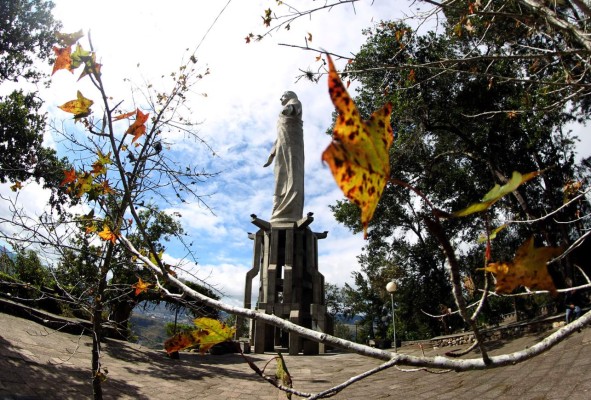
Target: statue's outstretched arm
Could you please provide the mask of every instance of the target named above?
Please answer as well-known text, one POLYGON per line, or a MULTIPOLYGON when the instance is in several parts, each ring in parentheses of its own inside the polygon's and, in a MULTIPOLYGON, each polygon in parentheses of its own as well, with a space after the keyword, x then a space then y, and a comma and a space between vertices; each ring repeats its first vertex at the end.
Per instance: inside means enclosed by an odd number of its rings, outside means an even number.
POLYGON ((273 161, 276 154, 276 141, 272 149, 267 161, 263 166, 264 167, 268 167, 273 161))

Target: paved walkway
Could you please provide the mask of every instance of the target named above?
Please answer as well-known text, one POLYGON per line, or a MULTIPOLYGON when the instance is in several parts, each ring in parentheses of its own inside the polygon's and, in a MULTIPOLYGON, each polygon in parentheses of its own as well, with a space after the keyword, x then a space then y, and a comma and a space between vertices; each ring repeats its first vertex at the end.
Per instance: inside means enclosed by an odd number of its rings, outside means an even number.
MULTIPOLYGON (((517 365, 492 370, 437 374, 425 372, 405 372, 395 369, 388 370, 355 384, 333 398, 338 399, 438 399, 537 399, 591 399, 591 328, 587 328, 537 358, 517 365)), ((108 378, 103 387, 105 399, 217 399, 286 399, 285 394, 281 393, 253 373, 240 355, 232 354, 217 356, 181 353, 181 360, 171 360, 162 352, 120 341, 108 340, 103 347, 102 363, 108 370, 108 378)), ((0 399, 81 399, 92 398, 90 378, 90 339, 51 330, 31 321, 0 313, 0 399)), ((345 380, 351 376, 378 365, 379 361, 352 354, 331 354, 316 356, 286 356, 286 361, 296 388, 308 392, 316 392, 328 388, 345 380)), ((497 343, 491 354, 522 349, 540 338, 529 336, 506 343, 497 343)), ((261 369, 273 354, 252 355, 250 357, 261 369)), ((398 351, 418 354, 419 350, 417 345, 404 347, 398 351)))

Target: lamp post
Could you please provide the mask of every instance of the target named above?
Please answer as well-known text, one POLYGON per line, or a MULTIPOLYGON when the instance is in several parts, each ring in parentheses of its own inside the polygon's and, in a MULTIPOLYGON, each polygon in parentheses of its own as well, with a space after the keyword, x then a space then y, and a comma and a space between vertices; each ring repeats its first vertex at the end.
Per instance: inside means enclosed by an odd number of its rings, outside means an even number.
POLYGON ((386 285, 386 290, 390 293, 391 297, 392 312, 393 332, 393 338, 394 352, 397 352, 396 334, 395 315, 395 311, 394 304, 393 295, 397 288, 396 282, 392 281, 386 285))

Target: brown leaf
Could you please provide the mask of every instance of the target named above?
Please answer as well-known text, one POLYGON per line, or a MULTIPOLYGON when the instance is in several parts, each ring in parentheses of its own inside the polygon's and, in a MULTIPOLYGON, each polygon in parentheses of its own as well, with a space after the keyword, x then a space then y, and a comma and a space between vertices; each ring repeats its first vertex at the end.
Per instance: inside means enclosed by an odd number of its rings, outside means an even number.
POLYGON ((556 288, 547 268, 547 262, 561 254, 564 249, 553 247, 546 247, 534 248, 533 237, 525 241, 516 252, 514 260, 510 262, 490 263, 483 270, 493 273, 496 278, 496 285, 495 289, 497 293, 509 294, 521 285, 533 290, 546 290, 550 291, 552 295, 556 295, 556 288))

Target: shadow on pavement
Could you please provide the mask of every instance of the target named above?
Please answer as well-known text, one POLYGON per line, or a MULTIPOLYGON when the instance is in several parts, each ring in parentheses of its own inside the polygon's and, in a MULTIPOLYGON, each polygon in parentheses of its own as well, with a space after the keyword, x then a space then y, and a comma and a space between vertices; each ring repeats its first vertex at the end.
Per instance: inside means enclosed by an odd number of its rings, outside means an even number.
MULTIPOLYGON (((38 400, 51 398, 58 399, 71 399, 92 398, 90 363, 87 369, 77 367, 67 362, 61 363, 43 363, 36 360, 34 356, 29 356, 20 349, 0 336, 0 380, 3 384, 0 388, 0 399, 6 400, 19 399, 38 400)), ((146 398, 136 388, 121 380, 109 378, 104 384, 106 391, 108 387, 109 392, 120 392, 138 399, 146 398)))

